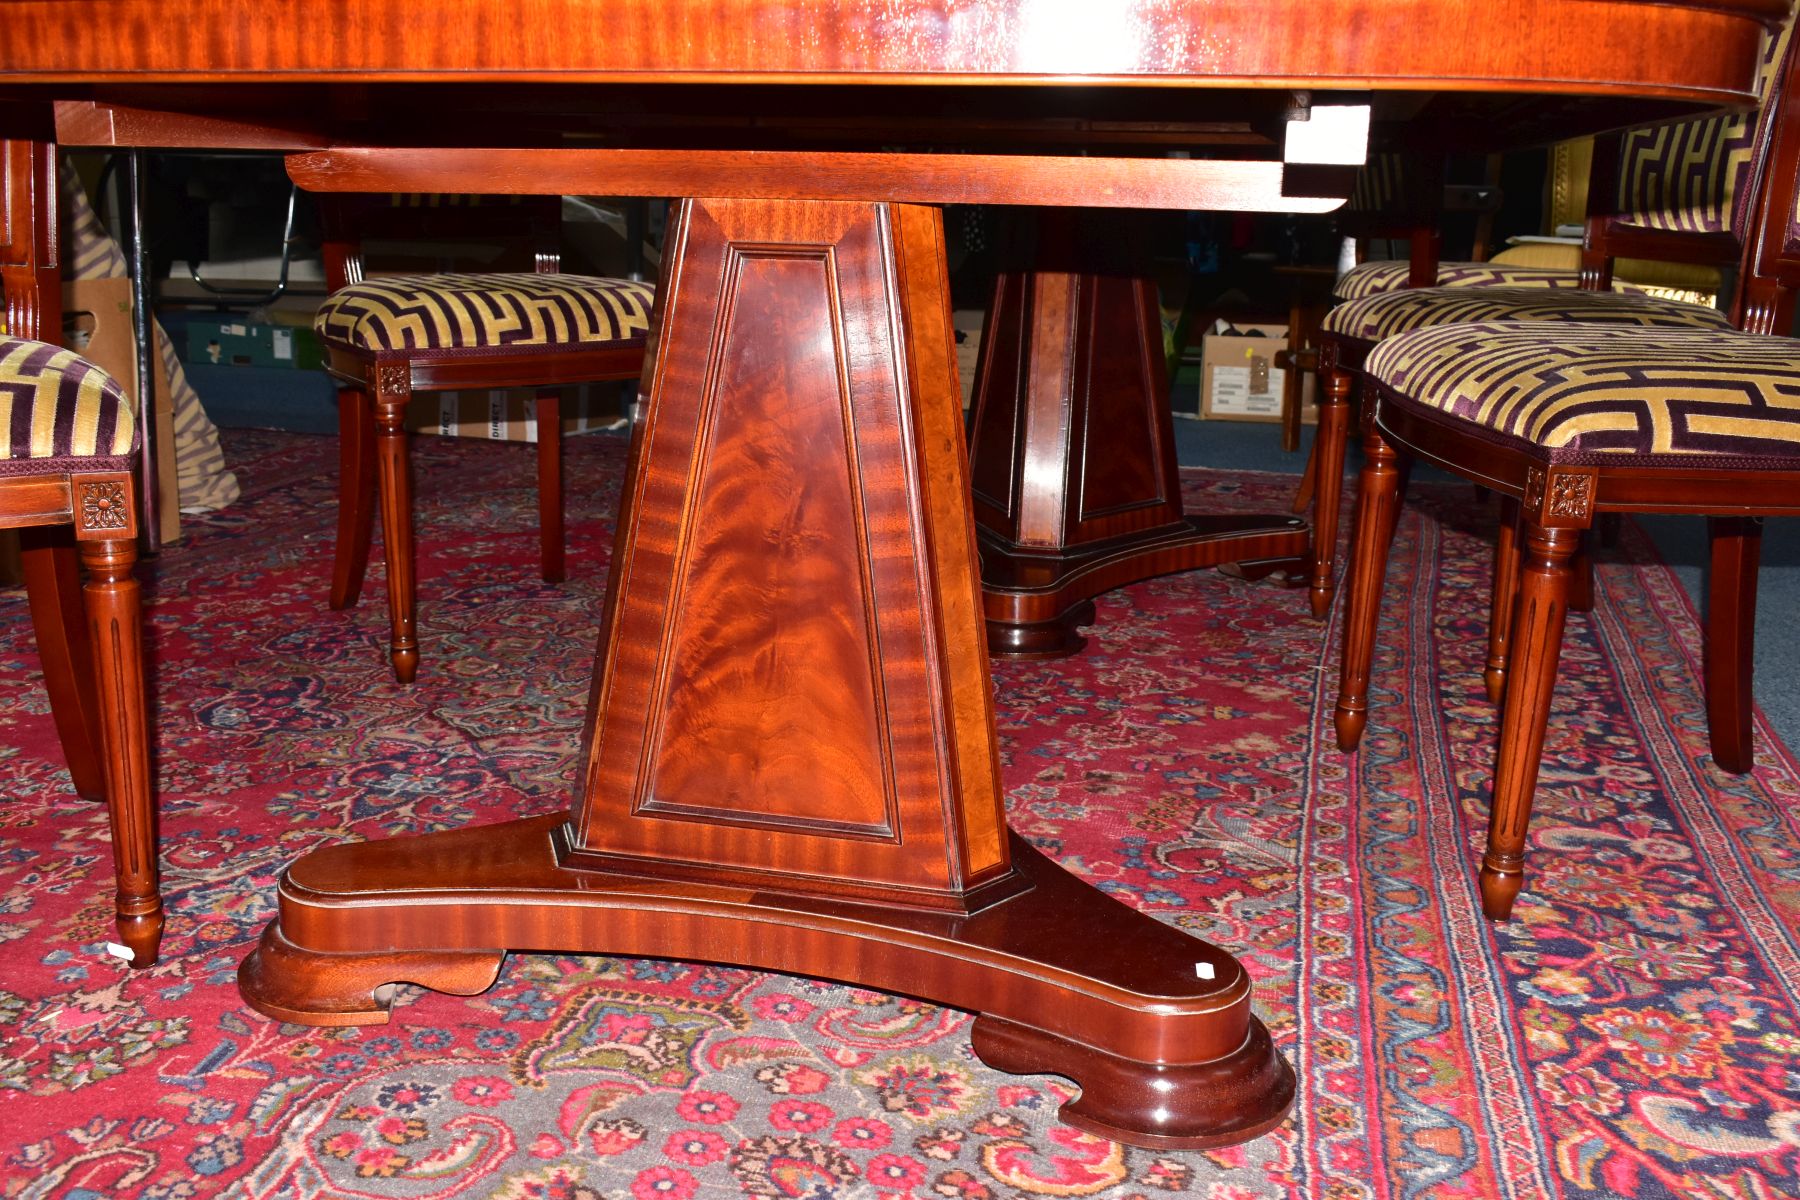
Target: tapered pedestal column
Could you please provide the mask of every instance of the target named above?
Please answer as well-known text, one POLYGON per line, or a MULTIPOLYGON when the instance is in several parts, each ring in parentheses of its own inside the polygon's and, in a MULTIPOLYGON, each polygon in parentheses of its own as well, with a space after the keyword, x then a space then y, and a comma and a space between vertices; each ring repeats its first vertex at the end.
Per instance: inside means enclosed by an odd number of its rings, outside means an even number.
POLYGON ((1142 1145, 1199 1147, 1241 1141, 1278 1124, 1293 1100, 1294 1077, 1249 1009, 1249 981, 1231 955, 1130 909, 1073 878, 1011 836, 1004 824, 938 210, 857 202, 694 200, 681 205, 669 242, 643 420, 636 426, 576 800, 571 815, 317 851, 283 876, 279 915, 239 974, 246 1000, 270 1016, 318 1025, 383 1021, 397 980, 465 994, 487 987, 509 949, 687 957, 833 978, 974 1010, 976 1050, 1003 1070, 1066 1074, 1084 1089, 1063 1115, 1074 1124, 1142 1145))
POLYGON ((1092 597, 1140 579, 1206 566, 1296 558, 1307 549, 1307 526, 1290 515, 1187 516, 1182 507, 1155 286, 1149 279, 1121 275, 1035 271, 1000 274, 990 306, 976 383, 971 472, 990 648, 997 655, 1036 658, 1074 654, 1084 643, 1075 628, 1092 620, 1092 597))

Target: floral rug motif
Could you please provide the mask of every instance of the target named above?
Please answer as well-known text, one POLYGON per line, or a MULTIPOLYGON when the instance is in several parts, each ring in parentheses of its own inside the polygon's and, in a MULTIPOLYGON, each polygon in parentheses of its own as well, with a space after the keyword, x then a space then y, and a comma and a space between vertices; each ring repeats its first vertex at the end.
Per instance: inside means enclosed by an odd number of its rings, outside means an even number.
MULTIPOLYGON (((276 873, 314 846, 553 812, 571 787, 624 455, 620 438, 589 436, 568 443, 570 581, 554 588, 537 581, 531 449, 433 438, 416 439, 422 668, 415 686, 391 682, 379 562, 356 609, 326 610, 336 449, 332 440, 262 432, 226 435, 245 503, 186 523, 186 539, 145 567, 169 933, 159 966, 130 973, 102 952, 112 926, 105 816, 68 790, 20 593, 0 591, 0 1197, 580 1198, 839 1197, 999 1200, 1033 1196, 1314 1198, 1674 1196, 1753 1199, 1800 1194, 1800 768, 1763 728, 1753 775, 1724 776, 1707 757, 1698 624, 1681 587, 1634 530, 1598 570, 1596 611, 1571 617, 1529 851, 1527 888, 1509 924, 1483 921, 1473 883, 1497 718, 1481 687, 1492 513, 1463 486, 1414 486, 1394 544, 1364 750, 1343 757, 1330 738, 1338 630, 1306 616, 1304 594, 1197 571, 1113 592, 1078 658, 994 667, 1004 778, 1013 827, 1071 870, 1143 911, 1237 951, 1256 980, 1256 1007, 1301 1078, 1294 1118, 1251 1145, 1204 1153, 1128 1149, 1059 1124, 1064 1080, 1000 1075, 972 1056, 968 1014, 870 991, 745 970, 619 957, 512 956, 488 993, 464 999, 408 990, 390 1026, 324 1031, 269 1022, 240 1003, 233 973, 270 915, 276 873)), ((1295 481, 1288 477, 1185 472, 1190 507, 1280 511, 1295 481)))

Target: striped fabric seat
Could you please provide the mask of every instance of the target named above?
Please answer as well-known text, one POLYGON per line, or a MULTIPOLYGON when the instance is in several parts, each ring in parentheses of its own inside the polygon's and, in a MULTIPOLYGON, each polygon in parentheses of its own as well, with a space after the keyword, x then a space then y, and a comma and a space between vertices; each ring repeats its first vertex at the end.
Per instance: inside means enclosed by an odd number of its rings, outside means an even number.
POLYGON ((8 436, 0 444, 0 475, 45 474, 78 468, 129 470, 139 437, 133 404, 115 379, 70 350, 40 342, 0 335, 0 427, 8 436))
MULTIPOLYGON (((1436 284, 1438 288, 1491 287, 1504 286, 1561 289, 1574 289, 1580 286, 1579 270, 1486 262, 1439 263, 1436 284)), ((1358 265, 1343 275, 1334 286, 1334 297, 1339 300, 1351 300, 1406 288, 1411 264, 1402 260, 1372 260, 1358 265)), ((1645 290, 1637 285, 1615 280, 1614 291, 1637 292, 1645 290)))
POLYGON ((1325 332, 1374 344, 1416 329, 1481 322, 1510 321, 1599 322, 1619 326, 1720 330, 1731 328, 1727 314, 1715 309, 1635 294, 1521 287, 1405 289, 1366 297, 1337 306, 1321 325, 1325 332))
POLYGON ((319 309, 314 328, 325 343, 376 355, 423 350, 561 349, 572 345, 629 342, 646 336, 654 291, 650 284, 621 279, 556 274, 496 273, 388 276, 352 285, 332 294, 319 309))
POLYGON ((1365 369, 1399 403, 1470 422, 1498 440, 1556 463, 1617 463, 1624 454, 1651 465, 1705 460, 1704 465, 1793 469, 1800 464, 1800 340, 1728 331, 1628 330, 1609 325, 1571 323, 1550 336, 1514 322, 1429 328, 1388 339, 1370 355, 1365 369))

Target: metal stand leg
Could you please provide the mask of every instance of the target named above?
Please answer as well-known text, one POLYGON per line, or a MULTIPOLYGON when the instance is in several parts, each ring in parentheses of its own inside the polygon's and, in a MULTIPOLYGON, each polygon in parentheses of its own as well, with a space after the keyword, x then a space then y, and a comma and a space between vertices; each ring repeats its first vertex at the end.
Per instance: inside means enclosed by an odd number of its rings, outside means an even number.
POLYGON ((141 555, 154 556, 160 549, 160 526, 154 386, 156 366, 156 349, 150 298, 144 216, 144 151, 134 149, 127 154, 125 194, 130 245, 128 267, 132 293, 134 336, 136 340, 138 387, 138 424, 142 434, 138 477, 141 555))

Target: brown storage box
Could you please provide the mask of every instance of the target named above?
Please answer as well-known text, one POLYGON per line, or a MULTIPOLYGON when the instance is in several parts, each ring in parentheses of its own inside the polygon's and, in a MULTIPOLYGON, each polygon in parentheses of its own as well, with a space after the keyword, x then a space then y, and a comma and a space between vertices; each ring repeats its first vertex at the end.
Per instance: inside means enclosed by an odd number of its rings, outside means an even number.
MULTIPOLYGON (((65 281, 63 288, 64 343, 116 378, 132 398, 137 396, 136 346, 132 324, 132 305, 129 278, 122 277, 65 281)), ((160 542, 166 544, 179 539, 179 497, 171 389, 158 356, 152 391, 160 542)))
MULTIPOLYGON (((1271 422, 1280 421, 1285 371, 1274 364, 1275 355, 1286 348, 1287 330, 1286 324, 1244 324, 1235 327, 1242 331, 1258 330, 1262 336, 1208 334, 1203 341, 1201 385, 1201 416, 1208 419, 1271 422)), ((1316 423, 1315 378, 1309 374, 1304 382, 1301 397, 1303 422, 1316 423)))

